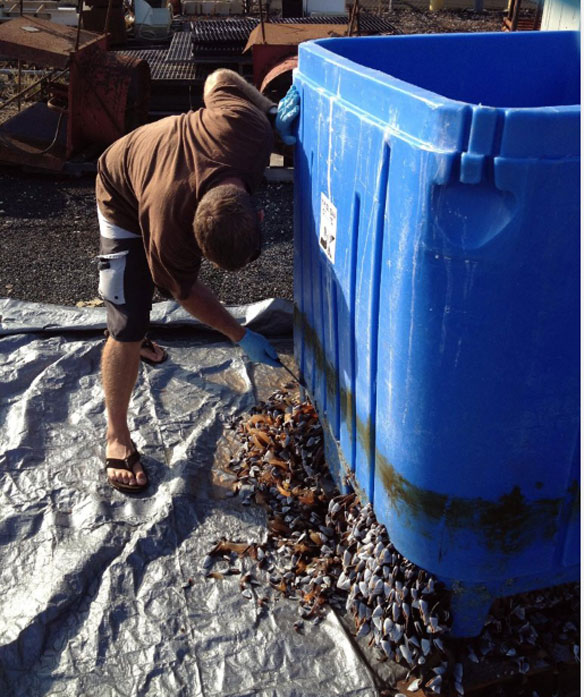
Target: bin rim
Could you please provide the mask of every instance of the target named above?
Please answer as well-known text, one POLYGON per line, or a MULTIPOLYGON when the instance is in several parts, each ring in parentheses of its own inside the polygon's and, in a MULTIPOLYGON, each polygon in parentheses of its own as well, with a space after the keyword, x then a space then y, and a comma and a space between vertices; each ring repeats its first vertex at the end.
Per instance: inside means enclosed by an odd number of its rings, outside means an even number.
MULTIPOLYGON (((579 115, 581 110, 581 101, 570 104, 531 106, 494 106, 484 103, 462 100, 446 96, 378 69, 365 66, 331 50, 331 46, 346 42, 365 39, 371 43, 388 41, 411 42, 430 36, 432 41, 447 41, 457 37, 468 39, 470 33, 454 32, 446 34, 424 34, 390 35, 359 37, 329 37, 302 42, 299 47, 299 68, 303 53, 311 52, 345 70, 385 85, 433 106, 461 108, 478 108, 492 110, 504 114, 517 111, 522 114, 537 113, 543 117, 560 112, 566 116, 579 115)), ((483 32, 474 32, 473 37, 488 37, 489 40, 505 41, 509 33, 483 32)), ((571 36, 580 43, 580 31, 547 31, 546 36, 571 36)), ((521 32, 522 36, 541 35, 540 31, 521 32)))

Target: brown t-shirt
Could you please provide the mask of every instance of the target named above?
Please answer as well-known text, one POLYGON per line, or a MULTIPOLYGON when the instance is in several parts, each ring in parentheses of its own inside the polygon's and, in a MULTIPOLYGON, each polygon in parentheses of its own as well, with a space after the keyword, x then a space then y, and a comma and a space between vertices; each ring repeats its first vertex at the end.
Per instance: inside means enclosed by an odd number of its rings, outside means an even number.
POLYGON ((205 107, 197 111, 165 118, 138 128, 112 144, 99 159, 96 183, 96 196, 99 209, 108 221, 143 237, 147 260, 155 284, 179 299, 186 298, 197 278, 201 261, 201 252, 194 237, 193 220, 198 201, 212 186, 229 177, 240 177, 251 194, 256 189, 268 164, 273 142, 272 128, 265 114, 247 100, 237 85, 222 80, 205 98, 205 107))

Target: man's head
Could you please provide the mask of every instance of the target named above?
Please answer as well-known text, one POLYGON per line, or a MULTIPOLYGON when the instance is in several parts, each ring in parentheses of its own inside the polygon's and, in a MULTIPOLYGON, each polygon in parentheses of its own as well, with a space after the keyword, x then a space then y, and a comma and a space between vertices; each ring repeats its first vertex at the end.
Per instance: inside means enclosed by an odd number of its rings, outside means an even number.
POLYGON ((227 270, 237 270, 258 257, 261 247, 261 231, 260 227, 261 217, 256 210, 251 197, 243 187, 232 183, 224 183, 210 189, 202 198, 197 207, 194 219, 194 229, 195 237, 203 255, 218 266, 227 270))

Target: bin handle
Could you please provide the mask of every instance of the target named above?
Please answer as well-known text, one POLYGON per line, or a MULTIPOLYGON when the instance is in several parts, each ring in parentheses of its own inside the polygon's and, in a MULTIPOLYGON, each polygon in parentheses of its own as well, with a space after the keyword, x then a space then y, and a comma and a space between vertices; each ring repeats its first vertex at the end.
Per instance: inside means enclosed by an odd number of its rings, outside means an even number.
POLYGON ((483 176, 485 157, 495 153, 495 142, 497 130, 498 110, 491 107, 484 107, 480 105, 472 109, 471 121, 467 151, 461 154, 460 181, 467 184, 479 184, 483 176))

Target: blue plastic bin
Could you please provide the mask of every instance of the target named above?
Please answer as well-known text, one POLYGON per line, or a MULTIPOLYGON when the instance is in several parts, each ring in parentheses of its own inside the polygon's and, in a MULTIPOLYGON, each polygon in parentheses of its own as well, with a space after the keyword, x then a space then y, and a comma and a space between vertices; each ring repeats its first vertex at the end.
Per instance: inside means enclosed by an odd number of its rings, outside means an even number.
POLYGON ((295 354, 327 433, 327 456, 339 485, 350 479, 374 508, 401 553, 442 580, 453 590, 453 635, 470 636, 479 633, 493 598, 575 580, 579 577, 579 333, 580 61, 578 32, 522 32, 325 39, 301 44, 295 82, 303 99, 295 164, 295 354))

